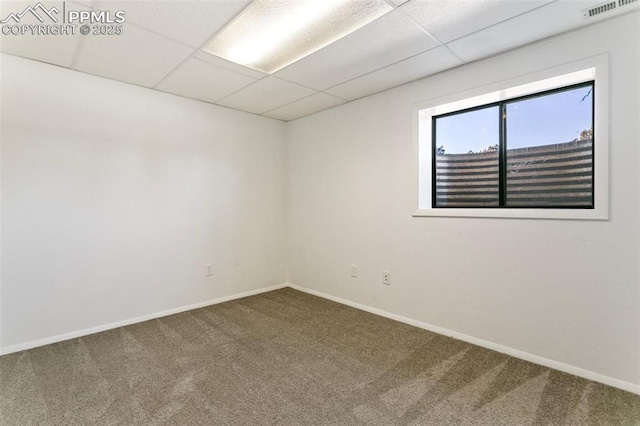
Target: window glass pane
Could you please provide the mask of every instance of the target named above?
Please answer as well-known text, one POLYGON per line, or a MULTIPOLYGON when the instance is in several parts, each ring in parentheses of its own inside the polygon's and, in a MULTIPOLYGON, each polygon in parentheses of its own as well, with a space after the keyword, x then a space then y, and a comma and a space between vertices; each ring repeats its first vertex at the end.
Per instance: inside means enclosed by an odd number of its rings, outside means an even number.
POLYGON ((476 110, 434 118, 433 123, 435 127, 434 151, 435 159, 435 207, 483 207, 499 205, 498 149, 499 137, 499 109, 496 105, 476 110))
POLYGON ((554 207, 558 206, 593 207, 593 85, 588 85, 506 104, 507 119, 506 134, 507 158, 506 207, 554 207))

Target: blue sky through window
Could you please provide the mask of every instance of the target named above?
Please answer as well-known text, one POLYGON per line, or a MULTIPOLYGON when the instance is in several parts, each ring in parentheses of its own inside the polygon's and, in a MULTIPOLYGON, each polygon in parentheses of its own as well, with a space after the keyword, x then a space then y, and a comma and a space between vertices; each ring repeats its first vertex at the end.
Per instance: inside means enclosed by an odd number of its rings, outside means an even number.
MULTIPOLYGON (((509 149, 546 145, 572 141, 579 138, 582 131, 592 127, 593 119, 592 109, 593 93, 590 86, 578 88, 513 102, 507 104, 507 145, 509 149)), ((494 106, 460 114, 437 118, 437 126, 436 143, 438 147, 443 146, 446 154, 459 154, 472 152, 480 152, 498 143, 499 127, 499 116, 498 107, 494 106)))

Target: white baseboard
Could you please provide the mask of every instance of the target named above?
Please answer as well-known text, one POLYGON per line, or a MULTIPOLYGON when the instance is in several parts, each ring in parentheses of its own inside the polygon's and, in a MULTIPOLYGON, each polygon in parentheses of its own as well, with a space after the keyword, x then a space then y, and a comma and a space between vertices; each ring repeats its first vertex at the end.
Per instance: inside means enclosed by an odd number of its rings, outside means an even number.
POLYGON ((183 312, 204 307, 271 291, 283 288, 289 285, 285 283, 265 288, 250 291, 214 299, 207 301, 170 309, 160 312, 145 315, 104 325, 89 328, 54 336, 0 348, 0 355, 4 355, 46 345, 93 334, 104 331, 150 320, 159 318, 183 312))
POLYGON ((342 304, 361 310, 394 320, 450 337, 505 354, 537 364, 587 379, 598 382, 630 392, 640 395, 640 385, 638 385, 577 367, 509 347, 499 344, 481 339, 458 332, 412 319, 399 315, 330 295, 314 290, 289 283, 288 286, 294 289, 327 299, 342 304))

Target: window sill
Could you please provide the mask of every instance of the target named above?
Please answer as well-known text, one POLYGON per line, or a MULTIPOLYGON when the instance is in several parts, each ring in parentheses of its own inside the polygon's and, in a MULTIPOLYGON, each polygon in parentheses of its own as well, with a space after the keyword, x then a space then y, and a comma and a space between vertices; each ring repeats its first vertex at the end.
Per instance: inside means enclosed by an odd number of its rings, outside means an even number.
POLYGON ((552 209, 516 209, 502 208, 498 209, 466 208, 438 208, 436 209, 418 209, 413 213, 412 217, 459 217, 482 218, 520 218, 543 219, 591 220, 608 220, 608 216, 606 212, 601 212, 594 209, 568 209, 564 210, 552 209))

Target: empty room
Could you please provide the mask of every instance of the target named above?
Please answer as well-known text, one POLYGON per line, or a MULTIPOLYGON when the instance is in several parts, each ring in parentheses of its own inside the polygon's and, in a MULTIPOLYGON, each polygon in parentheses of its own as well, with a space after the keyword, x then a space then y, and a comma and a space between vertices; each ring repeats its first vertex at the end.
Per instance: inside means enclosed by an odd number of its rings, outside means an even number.
POLYGON ((640 0, 0 0, 0 425, 640 425, 640 0))

